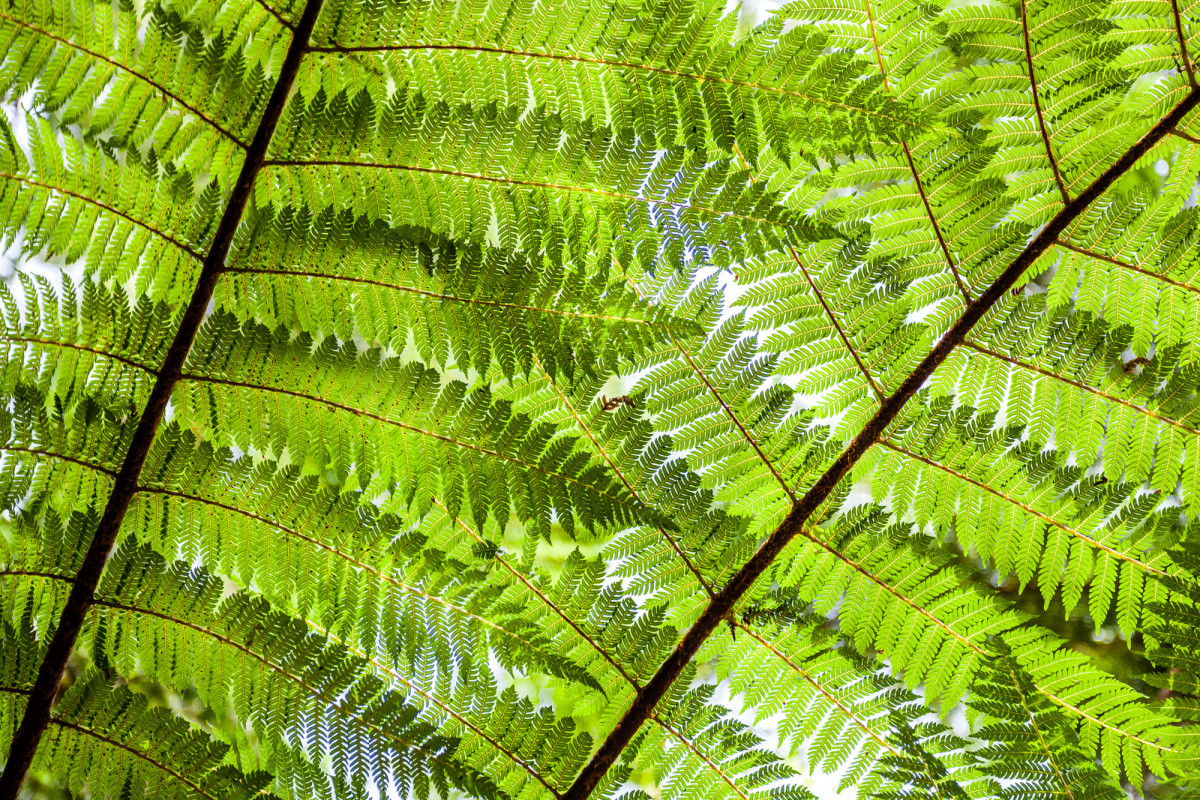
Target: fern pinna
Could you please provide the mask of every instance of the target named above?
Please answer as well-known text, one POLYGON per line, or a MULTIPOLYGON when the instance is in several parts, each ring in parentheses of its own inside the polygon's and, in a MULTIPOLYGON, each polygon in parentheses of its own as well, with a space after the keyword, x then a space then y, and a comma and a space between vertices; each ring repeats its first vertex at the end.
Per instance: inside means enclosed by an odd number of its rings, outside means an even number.
POLYGON ((27 796, 693 798, 1161 796, 1193 786, 1200 771, 1194 660, 1200 466, 1200 258, 1197 210, 1200 3, 1183 0, 852 0, 732 9, 719 2, 207 0, 197 3, 12 0, 1 10, 0 200, 6 256, 0 339, 0 598, 0 800, 27 796), (1064 640, 1063 616, 1095 629, 1094 641, 1064 640))

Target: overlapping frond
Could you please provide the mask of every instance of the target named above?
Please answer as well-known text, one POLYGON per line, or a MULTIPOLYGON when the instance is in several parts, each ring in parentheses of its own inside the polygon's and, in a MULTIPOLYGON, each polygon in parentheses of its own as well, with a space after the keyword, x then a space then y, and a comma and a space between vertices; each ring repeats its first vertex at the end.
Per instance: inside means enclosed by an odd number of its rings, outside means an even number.
POLYGON ((993 721, 981 728, 977 735, 989 744, 971 754, 981 771, 995 777, 994 794, 999 797, 1026 797, 1032 795, 1065 795, 1075 798, 1121 798, 1125 793, 1096 763, 1086 750, 1080 747, 1071 727, 1059 709, 1037 691, 1028 673, 1024 671, 1003 642, 994 645, 994 653, 974 686, 972 708, 986 714, 993 721))
POLYGON ((1090 611, 1097 624, 1104 622, 1115 599, 1120 627, 1130 635, 1138 628, 1145 580, 1166 574, 1170 561, 1157 545, 1178 534, 1179 513, 1154 492, 1138 492, 1138 485, 1089 474, 1033 438, 1022 441, 1023 427, 1018 423, 997 430, 994 417, 945 401, 920 408, 858 465, 864 474, 870 471, 872 492, 896 514, 940 532, 954 531, 960 546, 993 563, 1001 575, 1017 574, 1022 586, 1034 581, 1047 601, 1062 587, 1064 607, 1075 608, 1087 585, 1090 611))
POLYGON ((982 743, 969 741, 927 724, 912 727, 898 719, 896 739, 902 754, 886 758, 887 790, 874 795, 881 798, 914 798, 1023 797, 1120 798, 1126 794, 1081 746, 1072 728, 1058 708, 1039 693, 1029 673, 1018 663, 1003 640, 997 637, 988 645, 991 657, 972 687, 972 711, 985 715, 988 722, 975 734, 982 743))
POLYGON ((715 635, 707 648, 716 659, 717 671, 746 710, 753 712, 756 723, 775 722, 778 745, 793 758, 802 758, 809 772, 838 777, 838 791, 853 787, 864 796, 879 784, 881 764, 901 753, 895 740, 898 720, 910 720, 924 711, 918 699, 894 680, 882 674, 877 665, 855 653, 824 620, 795 614, 797 609, 780 607, 754 609, 728 635, 715 635))
MULTIPOLYGON (((315 35, 318 53, 359 55, 354 75, 379 71, 401 86, 415 84, 449 106, 533 105, 570 119, 591 119, 614 130, 628 130, 663 147, 720 148, 728 153, 736 146, 756 157, 761 147, 771 146, 786 159, 795 151, 807 158, 855 150, 920 126, 919 120, 865 71, 860 57, 852 51, 833 47, 822 31, 791 28, 781 15, 739 36, 739 18, 715 2, 655 3, 643 6, 582 2, 554 10, 531 3, 499 8, 484 3, 372 6, 340 2, 315 35)), ((329 61, 314 61, 314 68, 328 68, 329 61)))
MULTIPOLYGON (((272 797, 261 790, 270 780, 270 774, 258 770, 247 775, 223 760, 228 750, 164 708, 155 708, 144 695, 137 694, 92 667, 79 674, 60 700, 34 769, 50 774, 73 792, 88 792, 103 796, 194 798, 235 798, 272 797)), ((42 653, 33 631, 26 626, 14 627, 5 621, 3 685, 0 692, 9 719, 22 707, 42 653)), ((11 743, 12 729, 3 729, 4 746, 11 743)))
POLYGON ((882 655, 911 685, 922 684, 927 699, 949 708, 967 695, 975 675, 988 658, 988 637, 1005 633, 1014 644, 1014 650, 1042 693, 1080 730, 1084 746, 1101 755, 1110 770, 1140 776, 1147 767, 1157 772, 1187 754, 1187 738, 1180 738, 1170 716, 1146 708, 1139 693, 1088 664, 1087 657, 1063 648, 1059 638, 1000 601, 949 554, 919 540, 904 546, 908 526, 891 524, 884 509, 863 507, 839 521, 833 529, 835 551, 804 541, 791 557, 783 559, 773 577, 777 588, 763 594, 760 613, 802 609, 811 603, 820 614, 836 606, 842 632, 858 649, 882 655), (1119 708, 1121 713, 1108 717, 1105 713, 1119 708))
POLYGON ((268 74, 286 42, 286 31, 262 5, 247 1, 213 4, 201 15, 161 6, 148 7, 139 13, 132 5, 110 10, 87 2, 54 3, 26 2, 10 4, 0 19, 4 32, 4 55, 0 67, 0 85, 6 95, 19 97, 32 89, 34 108, 55 115, 62 124, 78 125, 85 136, 136 148, 150 147, 160 161, 171 162, 194 176, 210 169, 219 176, 228 176, 227 167, 240 156, 251 138, 269 89, 268 74))
POLYGON ((136 293, 178 304, 196 278, 201 251, 214 231, 212 213, 220 197, 215 181, 197 195, 193 190, 194 176, 168 169, 150 152, 143 161, 137 150, 123 150, 124 157, 141 163, 142 169, 123 167, 114 153, 72 137, 58 137, 48 124, 32 116, 26 119, 28 156, 18 144, 7 121, 0 121, 0 132, 6 140, 0 156, 0 184, 3 188, 4 235, 7 242, 19 237, 29 252, 72 261, 83 258, 91 264, 97 278, 130 285, 136 293))
POLYGON ((15 263, 0 292, 1 745, 12 747, 0 797, 14 797, 30 761, 39 780, 86 796, 489 797, 808 798, 822 783, 889 797, 1110 792, 1114 780, 1184 782, 1195 769, 1194 704, 1177 693, 1150 702, 995 590, 1011 581, 1150 648, 1160 670, 1147 684, 1189 695, 1197 461, 1196 108, 1200 6, 1181 0, 788 3, 759 23, 719 2, 408 2, 333 0, 118 4, 17 0, 1 11, 0 235, 15 263), (931 720, 968 702, 980 751, 931 720), (195 696, 201 716, 153 698, 195 696))
POLYGON ((252 236, 259 246, 240 258, 218 290, 217 304, 242 320, 252 319, 269 326, 303 330, 315 336, 331 333, 346 341, 356 338, 400 352, 411 343, 423 360, 487 374, 494 363, 506 377, 530 372, 534 358, 555 373, 593 372, 610 355, 629 357, 672 332, 687 336, 693 327, 646 305, 606 275, 606 270, 587 254, 580 262, 565 264, 537 256, 428 237, 329 210, 320 216, 285 214, 265 219, 252 236), (307 264, 328 264, 317 269, 307 264))

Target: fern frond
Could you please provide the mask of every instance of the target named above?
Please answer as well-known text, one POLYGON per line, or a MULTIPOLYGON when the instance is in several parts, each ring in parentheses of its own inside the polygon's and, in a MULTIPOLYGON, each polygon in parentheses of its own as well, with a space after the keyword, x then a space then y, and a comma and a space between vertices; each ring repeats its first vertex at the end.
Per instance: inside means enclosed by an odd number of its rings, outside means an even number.
POLYGON ((78 124, 88 138, 104 132, 115 143, 140 148, 149 143, 162 161, 177 161, 193 175, 211 166, 222 177, 229 175, 222 167, 238 160, 250 139, 265 97, 269 64, 284 32, 262 7, 246 1, 213 4, 204 19, 195 19, 163 7, 123 8, 115 14, 106 14, 89 2, 72 2, 65 5, 24 0, 10 5, 1 18, 5 55, 0 64, 0 94, 16 98, 35 88, 34 105, 40 112, 57 114, 64 124, 78 124))
MULTIPOLYGON (((1172 559, 1180 566, 1180 570, 1155 581, 1166 590, 1152 602, 1147 603, 1148 624, 1145 629, 1146 655, 1156 669, 1139 677, 1149 685, 1158 689, 1156 698, 1164 709, 1194 723, 1200 710, 1196 700, 1200 692, 1200 661, 1196 639, 1198 586, 1196 578, 1200 564, 1197 554, 1195 535, 1190 533, 1171 552, 1172 559)), ((1176 768, 1182 785, 1192 786, 1195 782, 1196 767, 1194 753, 1192 759, 1182 761, 1176 768)))
POLYGON ((72 261, 84 258, 99 279, 129 285, 135 293, 178 305, 197 273, 202 251, 213 233, 212 210, 221 197, 218 185, 212 181, 199 193, 193 192, 194 175, 165 166, 151 153, 143 158, 136 150, 121 150, 121 160, 91 143, 68 136, 59 138, 48 124, 35 118, 26 120, 30 128, 28 157, 14 142, 7 121, 0 123, 9 145, 0 150, 0 203, 4 209, 2 237, 9 244, 19 235, 25 252, 72 261), (140 169, 122 169, 123 158, 139 162, 140 169))
POLYGON ((945 398, 929 405, 915 404, 910 416, 880 441, 881 447, 860 461, 861 474, 870 474, 873 496, 900 518, 912 517, 919 526, 930 526, 940 539, 953 533, 961 545, 985 560, 992 560, 1001 575, 1016 574, 1024 586, 1035 580, 1047 602, 1062 584, 1065 607, 1073 609, 1089 584, 1090 609, 1098 626, 1107 616, 1110 602, 1118 597, 1118 616, 1122 629, 1131 635, 1138 626, 1142 585, 1147 578, 1165 575, 1170 562, 1162 552, 1150 552, 1178 523, 1178 513, 1163 507, 1161 497, 1136 492, 1138 487, 1091 475, 1034 439, 1023 440, 1019 421, 997 430, 993 415, 977 415, 968 405, 955 407, 945 398), (1119 573, 1122 591, 1115 593, 1119 573))
POLYGON ((493 402, 485 388, 469 391, 465 383, 442 384, 439 374, 418 364, 383 358, 379 350, 360 354, 328 337, 319 342, 305 336, 293 340, 286 329, 251 328, 243 333, 230 317, 213 317, 191 355, 188 378, 177 397, 180 424, 203 431, 210 440, 281 454, 288 452, 296 463, 311 463, 361 487, 393 492, 397 502, 428 510, 435 492, 454 515, 467 508, 480 527, 489 513, 504 521, 514 505, 521 518, 546 531, 553 513, 566 530, 573 531, 575 518, 587 529, 639 519, 642 512, 601 469, 576 453, 575 441, 493 402), (388 396, 377 395, 377 380, 389 386, 388 396), (242 414, 227 413, 232 404, 242 407, 242 414), (377 375, 370 384, 363 381, 369 372, 377 375), (515 469, 530 470, 518 480, 515 469))
POLYGON ((1005 634, 1020 662, 1033 676, 1039 691, 1078 727, 1084 747, 1101 754, 1106 767, 1115 775, 1125 771, 1139 781, 1146 768, 1156 772, 1187 748, 1186 742, 1171 725, 1171 716, 1145 709, 1140 694, 1087 663, 1087 657, 1067 651, 1050 631, 1026 624, 1027 616, 1006 607, 971 578, 970 572, 956 564, 952 556, 918 540, 907 546, 901 544, 906 526, 890 524, 889 515, 878 507, 864 507, 836 521, 826 542, 800 541, 772 574, 779 588, 760 595, 764 609, 802 607, 812 602, 817 613, 827 613, 838 601, 842 631, 858 650, 881 653, 915 685, 919 681, 925 688, 928 703, 936 698, 944 709, 967 695, 974 677, 987 657, 988 636, 1005 634), (1120 723, 1105 721, 1106 713, 1121 707, 1120 723))
POLYGON ((573 263, 444 240, 329 211, 315 218, 308 214, 258 215, 247 225, 249 241, 217 292, 216 303, 243 321, 251 319, 268 326, 303 330, 316 337, 331 333, 347 341, 357 336, 374 345, 402 351, 411 341, 425 362, 449 364, 487 376, 493 364, 507 377, 529 372, 535 358, 554 373, 592 372, 610 357, 630 359, 669 334, 687 336, 694 327, 647 304, 607 276, 609 256, 605 255, 573 263), (317 270, 308 264, 332 264, 317 270))
POLYGON ((981 769, 996 777, 995 795, 1001 797, 1026 797, 1032 795, 1065 795, 1078 798, 1108 798, 1115 800, 1126 795, 1099 766, 1075 736, 1071 726, 1060 710, 1038 691, 1031 677, 1003 643, 993 643, 993 653, 974 686, 972 708, 987 715, 989 722, 976 734, 990 744, 972 753, 981 769))
MULTIPOLYGON (((178 562, 171 564, 129 539, 118 549, 97 594, 98 620, 84 635, 95 659, 112 664, 125 675, 136 669, 154 680, 181 689, 194 684, 207 705, 217 708, 228 706, 238 719, 251 723, 264 743, 282 742, 304 751, 314 765, 330 756, 338 767, 332 771, 352 786, 385 785, 390 777, 420 795, 449 783, 483 795, 492 794, 487 780, 466 770, 454 758, 455 742, 438 733, 436 721, 421 717, 421 708, 388 686, 365 663, 343 649, 308 631, 303 623, 272 611, 266 603, 244 592, 223 598, 222 581, 178 562), (310 737, 296 737, 294 723, 301 720, 310 737)), ((287 757, 281 749, 274 758, 287 757)))
MULTIPOLYGON (((960 781, 965 777, 960 763, 950 765, 961 767, 953 770, 947 766, 948 759, 944 751, 935 755, 931 743, 947 737, 939 731, 930 735, 927 730, 930 725, 912 727, 902 716, 893 715, 897 752, 884 756, 878 769, 879 777, 886 782, 880 791, 873 792, 872 796, 881 800, 900 800, 905 797, 920 800, 950 799, 965 800, 971 796, 960 781)), ((960 742, 952 740, 950 749, 955 745, 961 746, 960 742)), ((962 761, 961 755, 953 761, 962 761)))
POLYGON ((900 753, 893 736, 894 717, 907 718, 923 711, 916 697, 880 673, 877 666, 844 647, 837 634, 806 614, 798 617, 754 610, 727 635, 715 635, 705 651, 714 657, 717 671, 746 710, 753 710, 755 723, 774 722, 779 740, 775 743, 793 758, 803 757, 809 772, 838 775, 838 791, 854 787, 864 797, 877 785, 879 765, 900 753))
POLYGON ((589 797, 806 798, 824 776, 863 796, 1086 793, 1193 780, 1195 701, 1179 693, 1152 701, 1011 605, 998 581, 1015 580, 1146 643, 1176 693, 1194 683, 1190 554, 1198 481, 1196 226, 1197 0, 997 0, 984 3, 798 0, 765 15, 708 0, 394 3, 389 0, 212 0, 179 5, 17 0, 0 11, 0 238, 14 262, 0 292, 0 667, 6 760, 0 800, 14 800, 31 763, 47 785, 76 794, 319 798, 495 796, 579 800, 589 797), (929 718, 968 702, 984 710, 991 747, 980 752, 929 718), (193 698, 209 718, 150 707, 143 686, 193 698))
POLYGON ((853 150, 919 127, 911 112, 888 95, 854 52, 830 48, 822 32, 790 27, 778 16, 738 36, 738 18, 718 2, 657 3, 608 19, 608 5, 574 1, 553 11, 520 6, 501 11, 479 4, 378 7, 367 22, 362 6, 339 3, 329 25, 316 31, 320 53, 371 55, 370 67, 385 72, 400 86, 415 84, 437 93, 432 99, 451 105, 532 102, 562 116, 601 121, 615 130, 629 128, 667 148, 678 143, 694 148, 712 145, 730 152, 735 145, 753 154, 768 144, 786 155, 803 142, 804 149, 822 155, 853 150))
MULTIPOLYGON (((262 791, 270 781, 270 775, 260 771, 245 774, 224 761, 228 748, 165 709, 153 707, 144 695, 136 694, 92 667, 87 669, 70 685, 56 708, 44 750, 40 750, 35 769, 52 775, 72 791, 102 797, 239 798, 274 797, 262 791)), ((24 624, 14 628, 6 618, 2 642, 5 670, 0 691, 3 720, 0 739, 5 747, 11 742, 12 724, 19 713, 43 652, 32 630, 24 624)))

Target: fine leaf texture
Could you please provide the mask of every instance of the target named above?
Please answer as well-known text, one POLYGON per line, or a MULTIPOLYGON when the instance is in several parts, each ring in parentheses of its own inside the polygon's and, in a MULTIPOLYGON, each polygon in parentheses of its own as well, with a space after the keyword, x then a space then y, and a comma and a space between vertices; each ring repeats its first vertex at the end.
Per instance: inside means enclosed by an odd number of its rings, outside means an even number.
POLYGON ((405 0, 9 1, 0 17, 0 615, 0 796, 113 798, 779 800, 822 798, 1162 798, 1200 785, 1200 548, 1200 121, 1200 0, 812 0, 734 7, 715 0, 405 0))

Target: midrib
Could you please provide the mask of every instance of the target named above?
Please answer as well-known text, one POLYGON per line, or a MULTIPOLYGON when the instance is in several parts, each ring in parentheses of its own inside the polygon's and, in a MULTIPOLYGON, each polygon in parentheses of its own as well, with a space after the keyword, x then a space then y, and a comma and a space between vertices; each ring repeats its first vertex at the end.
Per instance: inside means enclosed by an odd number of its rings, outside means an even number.
POLYGON ((50 719, 51 706, 88 610, 95 602, 95 590, 133 496, 138 491, 138 481, 174 386, 180 381, 183 366, 207 310, 233 240, 279 120, 295 82, 301 60, 309 48, 309 41, 324 0, 306 0, 304 10, 295 27, 277 79, 254 135, 206 256, 197 282, 147 400, 98 525, 48 645, 11 746, 0 784, 0 800, 15 800, 50 719))
POLYGON ((1053 245, 1060 234, 1133 165, 1200 104, 1200 87, 1193 86, 1185 98, 1046 224, 1014 260, 974 301, 968 303, 963 313, 891 396, 887 397, 875 415, 809 491, 795 502, 786 518, 716 596, 643 689, 568 790, 562 796, 562 800, 585 800, 601 780, 713 631, 768 568, 849 471, 878 440, 925 381, 967 337, 973 328, 1044 252, 1053 245))

